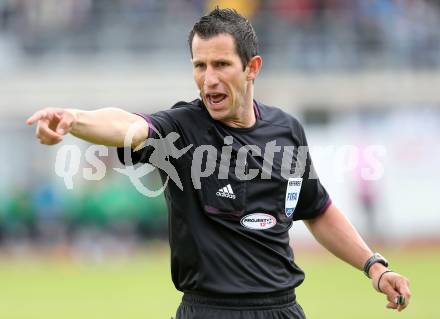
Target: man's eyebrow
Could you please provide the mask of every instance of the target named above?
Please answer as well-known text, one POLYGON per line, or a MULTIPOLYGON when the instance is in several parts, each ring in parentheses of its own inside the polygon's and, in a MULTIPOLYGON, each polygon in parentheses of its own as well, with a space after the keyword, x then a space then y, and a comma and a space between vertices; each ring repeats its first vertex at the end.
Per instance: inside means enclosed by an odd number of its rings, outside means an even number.
POLYGON ((221 62, 230 63, 231 63, 231 59, 225 58, 220 58, 213 61, 217 63, 221 62))
MULTIPOLYGON (((212 63, 232 63, 232 60, 227 58, 217 58, 219 59, 215 59, 210 62, 212 63)), ((204 61, 196 59, 194 59, 193 61, 192 59, 192 64, 194 65, 198 64, 205 63, 204 61)))

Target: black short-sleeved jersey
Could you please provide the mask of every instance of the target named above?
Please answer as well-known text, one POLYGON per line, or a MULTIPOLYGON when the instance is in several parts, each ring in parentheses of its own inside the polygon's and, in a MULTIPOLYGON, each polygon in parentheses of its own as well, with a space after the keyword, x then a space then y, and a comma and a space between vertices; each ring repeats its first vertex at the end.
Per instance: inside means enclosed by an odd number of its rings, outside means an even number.
MULTIPOLYGON (((294 256, 289 244, 289 230, 294 220, 314 218, 324 211, 330 203, 329 196, 314 174, 308 152, 305 163, 297 163, 298 147, 307 145, 303 128, 296 119, 277 108, 255 103, 254 107, 257 117, 255 125, 249 128, 234 128, 226 126, 210 117, 202 101, 198 99, 192 102, 179 102, 173 108, 150 115, 141 114, 153 128, 149 133, 151 138, 158 138, 158 131, 163 138, 173 131, 180 136, 173 144, 178 150, 191 146, 185 154, 176 159, 171 156, 166 157, 179 174, 183 189, 170 180, 165 192, 169 213, 169 237, 171 249, 171 266, 173 282, 178 290, 205 293, 233 294, 254 293, 268 293, 296 287, 304 280, 304 273, 294 262, 294 256), (200 178, 200 185, 196 171, 210 170, 215 170, 210 176, 200 178), (290 178, 281 172, 288 165, 287 173, 295 173, 296 177, 290 178), (273 165, 269 165, 271 156, 264 152, 273 148, 273 165), (239 149, 247 145, 255 145, 247 152, 239 149), (256 178, 244 181, 242 176, 256 175, 256 178), (197 161, 202 153, 203 157, 201 168, 197 161), (305 168, 299 178, 297 172, 301 167, 305 168)), ((132 153, 132 162, 149 162, 153 150, 151 146, 132 153)), ((119 158, 123 161, 123 149, 118 149, 119 158)), ((165 172, 160 170, 162 180, 166 178, 165 172)))

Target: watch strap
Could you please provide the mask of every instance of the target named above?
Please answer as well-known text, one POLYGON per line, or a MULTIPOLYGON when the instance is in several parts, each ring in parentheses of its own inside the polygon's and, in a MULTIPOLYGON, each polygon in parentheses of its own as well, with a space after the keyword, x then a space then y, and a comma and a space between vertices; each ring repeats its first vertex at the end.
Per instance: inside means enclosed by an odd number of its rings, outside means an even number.
POLYGON ((365 263, 363 269, 364 274, 369 278, 370 278, 369 273, 371 267, 376 263, 380 263, 386 267, 388 267, 389 263, 388 262, 383 256, 378 253, 374 253, 365 263))

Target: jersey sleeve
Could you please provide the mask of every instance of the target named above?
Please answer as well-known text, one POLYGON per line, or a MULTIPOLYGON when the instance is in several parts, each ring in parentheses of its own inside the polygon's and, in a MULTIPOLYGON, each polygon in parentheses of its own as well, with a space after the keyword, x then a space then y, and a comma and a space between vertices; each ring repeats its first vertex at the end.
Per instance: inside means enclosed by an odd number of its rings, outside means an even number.
MULTIPOLYGON (((168 109, 170 110, 161 111, 152 114, 140 113, 133 113, 143 118, 148 123, 148 139, 144 142, 146 142, 150 139, 156 139, 162 143, 167 142, 166 136, 172 132, 178 133, 180 129, 180 125, 178 123, 178 119, 173 109, 168 109)), ((151 143, 143 143, 147 144, 139 150, 135 151, 130 148, 117 148, 117 152, 118 158, 123 165, 135 165, 139 163, 149 163, 150 156, 154 150, 154 146, 148 145, 151 143)), ((178 148, 182 139, 178 139, 175 144, 178 148)))
POLYGON ((298 133, 301 144, 299 151, 297 167, 302 167, 303 174, 302 175, 302 184, 298 202, 293 219, 296 220, 312 219, 320 215, 330 206, 331 202, 329 195, 324 187, 321 183, 316 172, 313 164, 304 130, 302 126, 298 122, 298 133))

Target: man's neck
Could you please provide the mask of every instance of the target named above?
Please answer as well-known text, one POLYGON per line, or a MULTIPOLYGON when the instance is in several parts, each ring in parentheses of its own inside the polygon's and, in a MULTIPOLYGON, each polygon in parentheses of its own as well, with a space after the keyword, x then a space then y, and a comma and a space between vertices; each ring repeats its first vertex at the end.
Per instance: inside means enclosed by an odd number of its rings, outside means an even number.
POLYGON ((254 95, 254 91, 253 84, 249 82, 243 105, 237 109, 237 112, 233 118, 225 119, 222 123, 228 126, 235 128, 249 128, 255 125, 257 116, 256 116, 254 108, 254 101, 253 97, 254 95))
POLYGON ((249 128, 255 125, 256 121, 256 115, 254 109, 254 103, 252 99, 251 101, 247 102, 244 106, 240 107, 237 111, 236 117, 227 119, 221 122, 226 125, 235 128, 249 128))

